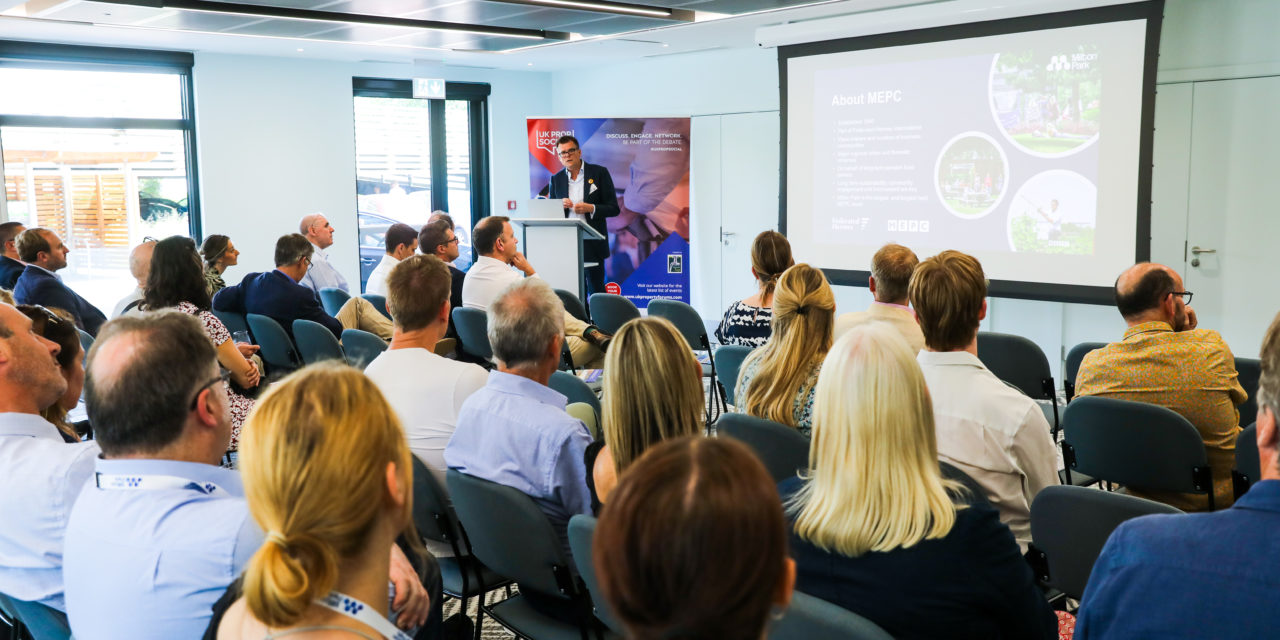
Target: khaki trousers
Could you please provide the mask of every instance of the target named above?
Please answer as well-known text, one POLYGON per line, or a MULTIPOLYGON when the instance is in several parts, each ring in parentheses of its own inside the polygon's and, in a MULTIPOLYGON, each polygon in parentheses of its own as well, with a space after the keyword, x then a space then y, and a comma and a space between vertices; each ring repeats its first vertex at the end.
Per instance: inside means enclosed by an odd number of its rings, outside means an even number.
POLYGON ((344 329, 358 329, 372 333, 389 342, 393 335, 393 323, 368 301, 360 297, 352 297, 344 304, 335 317, 343 325, 344 329))

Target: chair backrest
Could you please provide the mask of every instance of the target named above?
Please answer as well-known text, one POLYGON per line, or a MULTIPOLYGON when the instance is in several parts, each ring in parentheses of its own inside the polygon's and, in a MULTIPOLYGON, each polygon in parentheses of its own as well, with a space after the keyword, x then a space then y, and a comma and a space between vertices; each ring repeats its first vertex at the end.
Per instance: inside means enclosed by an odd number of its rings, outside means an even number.
POLYGON ((555 371, 548 382, 550 388, 566 396, 569 403, 581 402, 590 405, 599 416, 601 409, 601 404, 599 399, 586 382, 575 375, 564 371, 555 371))
POLYGON ((721 416, 716 423, 717 432, 743 442, 749 446, 762 461, 776 483, 795 476, 798 472, 808 468, 810 441, 793 428, 773 421, 739 413, 729 413, 721 416))
POLYGON ((1092 351, 1107 346, 1106 342, 1085 342, 1076 345, 1069 350, 1066 357, 1063 375, 1064 381, 1064 388, 1068 400, 1074 397, 1075 386, 1079 369, 1085 356, 1092 351))
POLYGON ((95 340, 95 338, 84 330, 77 328, 77 331, 80 344, 82 348, 82 364, 87 361, 87 355, 95 340))
POLYGON ((342 345, 348 364, 362 370, 379 355, 388 348, 388 343, 373 333, 357 329, 345 329, 342 333, 342 345))
POLYGON ((488 360, 493 357, 487 334, 487 320, 485 312, 473 308, 463 307, 458 307, 453 309, 451 313, 461 346, 462 350, 474 356, 488 360))
POLYGON ((555 293, 560 299, 566 311, 579 320, 590 323, 590 318, 585 307, 579 297, 571 292, 563 289, 554 289, 555 293))
POLYGON ((692 350, 709 350, 709 339, 707 335, 706 328, 699 313, 690 305, 677 300, 661 299, 650 300, 646 310, 650 316, 664 317, 672 323, 685 339, 692 350))
POLYGON ((233 334, 238 331, 243 331, 251 335, 250 329, 244 315, 240 313, 225 311, 215 311, 213 313, 223 324, 227 331, 233 334))
POLYGON ((591 405, 580 402, 571 402, 566 405, 565 412, 571 416, 583 422, 593 440, 600 438, 600 417, 597 411, 591 405))
MULTIPOLYGON (((0 611, 4 612, 9 619, 19 621, 27 630, 35 640, 68 640, 72 637, 66 614, 40 603, 16 600, 4 594, 0 594, 0 611)), ((14 633, 13 638, 21 637, 14 633)))
POLYGON ((1260 453, 1257 445, 1256 434, 1257 424, 1253 423, 1238 433, 1235 450, 1235 458, 1233 474, 1233 483, 1236 488, 1235 493, 1237 498, 1245 493, 1252 485, 1260 480, 1261 472, 1260 453))
POLYGON ((594 293, 589 296, 589 304, 592 322, 604 332, 612 334, 617 332, 624 323, 641 316, 639 309, 628 299, 620 295, 603 293, 594 293))
POLYGON ((1069 404, 1064 415, 1063 453, 1065 462, 1071 469, 1095 478, 1138 488, 1194 493, 1209 493, 1212 506, 1212 479, 1202 438, 1188 420, 1172 410, 1158 405, 1108 398, 1086 396, 1078 398, 1069 404))
POLYGON ((731 405, 735 404, 735 392, 737 381, 742 364, 754 348, 741 345, 723 345, 715 351, 717 367, 717 379, 724 389, 726 401, 731 405))
POLYGON ((800 592, 793 592, 791 604, 781 619, 773 622, 767 635, 768 640, 892 640, 892 636, 866 618, 834 604, 800 592))
POLYGON ((529 496, 513 488, 478 478, 450 469, 445 480, 458 517, 465 528, 474 554, 480 561, 497 573, 519 583, 521 589, 564 600, 572 600, 578 596, 567 557, 558 537, 547 517, 529 496))
POLYGON ((314 321, 303 319, 294 319, 293 324, 293 332, 299 354, 304 364, 312 364, 327 360, 336 360, 345 361, 345 354, 341 345, 338 340, 328 328, 314 321))
POLYGON ((1085 487, 1059 485, 1045 488, 1037 494, 1030 508, 1031 530, 1035 552, 1032 563, 1040 574, 1039 578, 1074 599, 1081 599, 1093 566, 1108 538, 1121 523, 1132 518, 1153 514, 1180 514, 1180 510, 1165 504, 1132 496, 1085 487))
POLYGON ((271 369, 287 371, 299 368, 301 361, 291 338, 277 321, 270 317, 261 314, 249 313, 246 318, 251 331, 261 349, 259 354, 267 365, 271 369))
POLYGON ((470 552, 461 535, 461 528, 446 491, 435 476, 416 455, 411 455, 413 471, 413 518, 417 531, 423 538, 445 543, 457 542, 457 547, 465 555, 470 552))
POLYGON ((625 629, 617 620, 605 601, 595 572, 592 554, 593 548, 593 538, 598 520, 591 516, 578 514, 572 517, 569 522, 568 529, 569 544, 581 576, 593 603, 595 616, 611 630, 620 635, 625 635, 625 629))
POLYGON ((1018 388, 1031 398, 1040 399, 1051 399, 1056 393, 1048 360, 1038 345, 1025 337, 1009 334, 986 332, 978 332, 978 357, 988 369, 999 378, 1018 388))
POLYGON ((366 293, 361 295, 362 298, 368 301, 385 317, 389 320, 391 319, 387 306, 386 296, 366 293))
POLYGON ((341 308, 351 297, 349 293, 341 289, 333 287, 326 287, 319 290, 319 294, 322 306, 327 313, 332 316, 336 316, 341 308))
POLYGON ((1257 395, 1260 377, 1260 360, 1256 359, 1237 357, 1234 364, 1238 374, 1238 381, 1248 395, 1247 400, 1238 407, 1239 415, 1239 425, 1245 425, 1256 423, 1257 405, 1257 395))

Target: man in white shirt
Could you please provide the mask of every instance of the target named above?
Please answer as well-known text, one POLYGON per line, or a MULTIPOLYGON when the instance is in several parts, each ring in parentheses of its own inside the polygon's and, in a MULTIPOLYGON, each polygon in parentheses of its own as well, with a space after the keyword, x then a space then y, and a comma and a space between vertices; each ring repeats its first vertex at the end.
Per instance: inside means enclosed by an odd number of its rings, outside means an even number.
POLYGON ((333 236, 335 230, 324 215, 320 213, 313 213, 300 218, 299 231, 315 247, 311 260, 311 267, 299 284, 309 287, 318 293, 323 288, 332 287, 349 291, 347 280, 328 262, 326 250, 334 243, 333 236))
POLYGON ((112 312, 111 318, 118 317, 122 314, 137 307, 137 303, 141 302, 144 296, 144 290, 151 263, 151 259, 156 243, 155 239, 146 239, 131 251, 129 262, 130 272, 138 284, 133 291, 118 302, 112 312))
POLYGON ((385 253, 380 262, 371 273, 366 283, 365 292, 374 295, 388 296, 387 279, 393 268, 401 261, 415 253, 418 245, 418 231, 406 224, 400 223, 394 223, 388 228, 384 235, 385 253))
POLYGON ((913 351, 918 352, 925 348, 924 337, 914 312, 908 306, 908 284, 919 261, 913 251, 904 246, 890 243, 880 248, 873 256, 868 286, 875 299, 866 311, 844 313, 836 319, 833 335, 837 339, 855 325, 870 321, 881 321, 890 323, 904 338, 913 351))
POLYGON ((1024 552, 1031 541, 1028 509, 1039 490, 1058 483, 1057 460, 1048 423, 1036 402, 1001 382, 977 357, 977 335, 980 321, 986 316, 986 279, 979 262, 971 256, 955 251, 945 251, 919 264, 909 284, 909 299, 919 319, 927 348, 917 355, 932 399, 940 459, 956 466, 982 486, 990 503, 997 507, 1024 552))
MULTIPOLYGON (((465 307, 486 311, 490 305, 506 287, 524 277, 537 277, 534 269, 516 247, 518 243, 508 217, 490 215, 477 224, 473 232, 473 243, 480 255, 467 274, 462 291, 462 300, 465 307)), ((575 364, 587 368, 600 368, 603 363, 603 355, 611 336, 565 312, 565 327, 566 341, 575 364)))
POLYGON ((0 514, 0 592, 19 601, 37 602, 63 612, 65 608, 62 569, 64 536, 71 508, 91 473, 99 448, 96 443, 66 444, 56 427, 39 416, 39 411, 57 401, 66 391, 66 383, 56 362, 59 345, 33 333, 31 320, 12 306, 0 302, 0 514))
MULTIPOLYGON (((395 326, 389 349, 381 354, 366 367, 365 373, 380 389, 401 420, 410 448, 444 487, 447 468, 444 462, 444 450, 455 430, 458 413, 464 401, 487 382, 487 372, 479 365, 447 359, 434 353, 434 346, 446 333, 450 312, 450 275, 446 265, 436 257, 419 254, 405 259, 392 270, 387 282, 389 291, 388 304, 395 326)), ((453 555, 449 545, 427 545, 435 556, 453 555)))

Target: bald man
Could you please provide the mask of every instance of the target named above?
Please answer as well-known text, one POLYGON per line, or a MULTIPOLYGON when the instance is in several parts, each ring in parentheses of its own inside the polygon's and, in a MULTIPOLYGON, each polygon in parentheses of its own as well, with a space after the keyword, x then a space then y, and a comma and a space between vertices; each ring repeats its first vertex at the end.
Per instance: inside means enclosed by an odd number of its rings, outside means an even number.
POLYGON ((151 259, 156 243, 154 239, 149 239, 136 246, 131 252, 129 261, 130 273, 135 279, 137 285, 133 291, 118 302, 113 311, 111 317, 115 318, 137 306, 143 299, 146 282, 150 267, 151 259))
MULTIPOLYGON (((1198 328, 1194 309, 1187 304, 1193 295, 1184 288, 1182 277, 1168 266, 1141 262, 1122 273, 1115 283, 1116 304, 1128 327, 1122 340, 1087 354, 1079 370, 1076 395, 1106 397, 1157 404, 1178 412, 1194 425, 1204 440, 1215 484, 1215 506, 1221 510, 1233 502, 1231 474, 1239 420, 1238 406, 1248 397, 1238 381, 1231 350, 1216 331, 1198 328)), ((1205 511, 1208 507, 1208 496, 1129 488, 1132 494, 1166 503, 1185 511, 1205 511)))

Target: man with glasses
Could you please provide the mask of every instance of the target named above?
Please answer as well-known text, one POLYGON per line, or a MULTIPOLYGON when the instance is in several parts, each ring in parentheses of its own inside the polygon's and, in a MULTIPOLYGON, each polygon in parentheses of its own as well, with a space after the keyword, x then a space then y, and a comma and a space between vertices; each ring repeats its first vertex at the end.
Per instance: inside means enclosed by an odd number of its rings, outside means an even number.
MULTIPOLYGON (((451 265, 460 255, 459 240, 455 232, 452 219, 445 214, 438 217, 434 216, 422 229, 419 234, 419 247, 422 254, 434 256, 446 264, 451 277, 450 308, 462 307, 462 291, 466 273, 451 265)), ((446 336, 456 338, 457 334, 450 316, 446 336)))
POLYGON ((604 263, 610 256, 606 218, 617 217, 620 211, 616 193, 610 173, 604 166, 584 163, 579 142, 574 136, 568 135, 558 138, 556 148, 564 169, 551 177, 547 196, 552 199, 561 199, 566 217, 576 217, 584 220, 607 240, 585 240, 583 244, 583 258, 586 263, 595 263, 584 270, 589 293, 604 293, 604 263))
MULTIPOLYGON (((63 565, 68 617, 75 637, 85 639, 200 638, 210 621, 214 605, 266 538, 249 514, 239 473, 217 466, 230 441, 231 425, 224 375, 220 374, 213 347, 197 318, 174 310, 127 315, 108 323, 90 355, 85 390, 86 403, 102 453, 68 520, 63 565)), ((405 624, 420 624, 426 617, 426 594, 402 554, 392 549, 392 580, 404 599, 414 602, 405 624)))
POLYGON ((0 534, 0 593, 19 601, 36 602, 64 612, 62 565, 64 535, 71 509, 91 473, 100 446, 95 442, 67 444, 55 426, 41 417, 40 410, 54 404, 65 392, 67 383, 57 363, 58 345, 34 333, 31 319, 12 306, 0 302, 0 513, 4 513, 0 534))
MULTIPOLYGON (((1217 331, 1197 328, 1197 319, 1181 276, 1169 267, 1153 263, 1139 263, 1121 274, 1114 285, 1117 307, 1128 325, 1123 340, 1086 354, 1076 381, 1076 395, 1109 397, 1165 406, 1186 417, 1203 437, 1215 485, 1215 505, 1221 509, 1233 503, 1231 474, 1239 420, 1238 406, 1248 397, 1238 381, 1232 352, 1217 331)), ((1166 503, 1185 511, 1207 511, 1207 495, 1129 489, 1130 493, 1166 503)))

